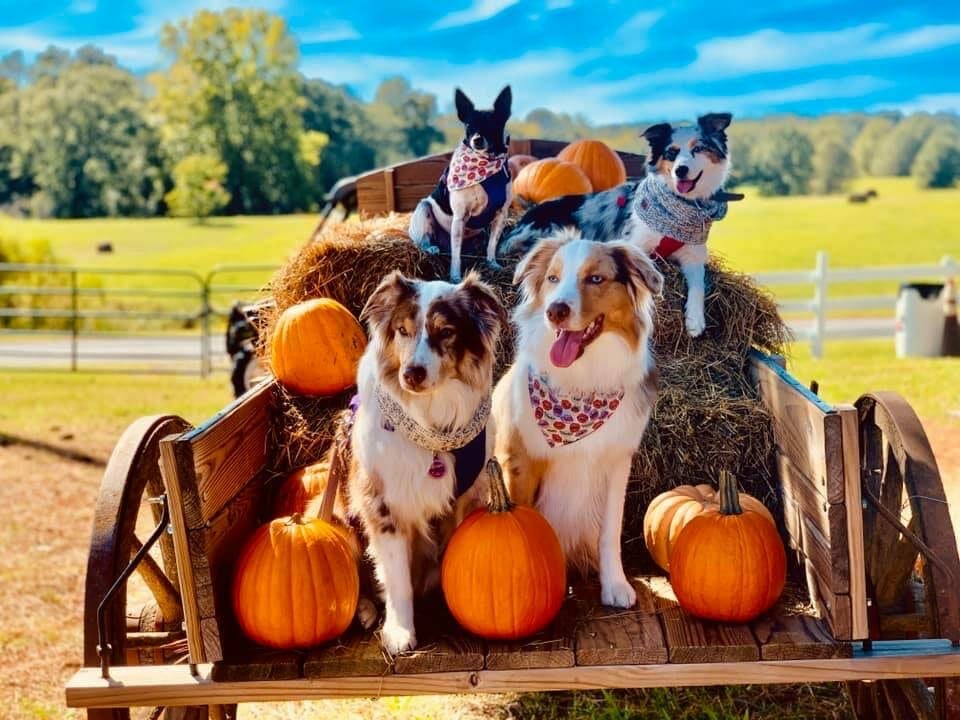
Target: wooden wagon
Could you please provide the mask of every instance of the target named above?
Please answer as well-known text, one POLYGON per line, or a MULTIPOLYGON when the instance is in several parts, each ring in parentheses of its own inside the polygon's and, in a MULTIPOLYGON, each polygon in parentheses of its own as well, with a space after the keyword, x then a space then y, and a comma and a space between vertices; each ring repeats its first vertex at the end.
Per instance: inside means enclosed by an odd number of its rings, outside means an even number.
MULTIPOLYGON (((868 393, 851 405, 830 406, 788 374, 779 359, 755 351, 750 365, 758 397, 771 415, 784 509, 783 523, 795 563, 791 589, 810 600, 810 610, 782 604, 749 625, 728 625, 696 620, 680 610, 666 577, 654 574, 635 574, 638 605, 627 611, 600 607, 597 586, 586 580, 573 587, 556 622, 527 642, 485 642, 458 629, 439 600, 417 608, 421 649, 387 661, 373 636, 354 627, 337 643, 305 652, 275 652, 246 644, 233 618, 229 593, 231 566, 241 544, 260 522, 270 455, 268 430, 279 407, 279 389, 272 379, 260 384, 198 428, 170 415, 142 418, 128 427, 109 460, 99 495, 86 579, 84 665, 66 686, 67 705, 86 708, 92 720, 124 720, 133 706, 157 706, 170 718, 232 717, 241 702, 390 695, 847 681, 855 710, 863 718, 960 718, 960 560, 937 465, 918 418, 905 400, 893 393, 868 393), (154 599, 137 607, 127 603, 125 580, 135 566, 154 599), (145 543, 136 538, 137 512, 149 501, 158 528, 145 543), (160 560, 145 552, 156 541, 160 560)), ((432 187, 446 157, 436 156, 370 173, 357 180, 360 208, 370 211, 407 210, 432 187)), ((511 149, 540 156, 553 155, 561 144, 526 140, 511 149)), ((642 157, 623 153, 629 175, 643 174, 642 157)))

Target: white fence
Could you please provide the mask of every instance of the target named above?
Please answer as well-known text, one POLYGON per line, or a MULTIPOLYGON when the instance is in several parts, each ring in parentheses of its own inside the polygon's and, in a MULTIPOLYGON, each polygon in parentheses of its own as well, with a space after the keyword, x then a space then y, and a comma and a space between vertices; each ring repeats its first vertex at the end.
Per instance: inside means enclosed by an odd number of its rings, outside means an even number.
POLYGON ((893 323, 844 322, 828 328, 828 313, 835 311, 856 311, 889 310, 892 319, 896 303, 896 294, 829 298, 831 284, 883 280, 902 282, 917 280, 946 279, 960 275, 960 264, 950 256, 943 257, 939 264, 867 267, 856 269, 830 269, 828 262, 828 252, 818 251, 815 267, 808 271, 777 271, 756 273, 752 275, 759 283, 770 286, 806 284, 812 285, 813 291, 810 300, 783 300, 778 303, 782 313, 812 313, 811 329, 795 330, 796 339, 809 341, 814 357, 823 357, 825 339, 889 337, 893 334, 893 323))

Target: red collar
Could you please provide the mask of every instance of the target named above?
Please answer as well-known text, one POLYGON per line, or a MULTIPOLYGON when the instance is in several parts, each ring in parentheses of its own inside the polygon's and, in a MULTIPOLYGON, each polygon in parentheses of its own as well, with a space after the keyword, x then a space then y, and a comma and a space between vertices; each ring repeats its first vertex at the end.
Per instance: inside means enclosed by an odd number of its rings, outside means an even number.
POLYGON ((664 236, 652 253, 664 259, 668 258, 685 245, 684 243, 674 238, 668 236, 664 236))

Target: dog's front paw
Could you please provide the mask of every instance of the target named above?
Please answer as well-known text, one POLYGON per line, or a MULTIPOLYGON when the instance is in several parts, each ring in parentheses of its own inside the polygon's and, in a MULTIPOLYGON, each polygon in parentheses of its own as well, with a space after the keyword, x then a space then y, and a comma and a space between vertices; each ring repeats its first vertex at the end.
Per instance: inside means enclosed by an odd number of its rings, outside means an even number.
POLYGON ((381 644, 384 650, 392 657, 405 652, 415 649, 417 645, 416 635, 414 629, 404 627, 398 624, 385 623, 381 631, 381 644))
POLYGON ((503 266, 494 258, 489 258, 485 261, 488 267, 494 270, 500 270, 503 266))
POLYGON ((379 614, 375 603, 367 597, 361 597, 358 602, 356 613, 357 619, 363 629, 369 631, 375 626, 379 618, 379 614))
POLYGON ((419 244, 418 247, 424 252, 431 255, 436 255, 440 253, 440 249, 437 245, 427 242, 428 243, 419 244))
POLYGON ((622 608, 631 608, 636 602, 637 597, 635 590, 625 577, 615 580, 601 583, 601 603, 606 606, 622 608))
POLYGON ((705 319, 701 313, 688 313, 685 318, 685 323, 688 334, 692 337, 697 337, 701 335, 705 329, 706 325, 705 319))
POLYGON ((449 274, 449 278, 450 282, 455 283, 459 283, 462 279, 461 271, 457 270, 451 269, 449 274))

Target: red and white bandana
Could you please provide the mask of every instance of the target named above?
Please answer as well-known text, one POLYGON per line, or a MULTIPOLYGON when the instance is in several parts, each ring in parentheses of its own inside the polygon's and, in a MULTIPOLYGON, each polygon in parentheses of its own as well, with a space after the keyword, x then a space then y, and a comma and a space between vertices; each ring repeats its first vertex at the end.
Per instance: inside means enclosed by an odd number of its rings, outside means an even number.
POLYGON ((528 393, 536 421, 550 447, 571 444, 597 431, 609 420, 620 405, 624 394, 623 389, 602 393, 597 392, 574 395, 559 395, 550 387, 547 376, 543 374, 535 375, 533 369, 528 368, 528 393))
POLYGON ((491 155, 471 148, 461 142, 454 151, 451 158, 447 174, 447 186, 449 190, 459 190, 479 184, 503 170, 507 162, 507 154, 491 155))

